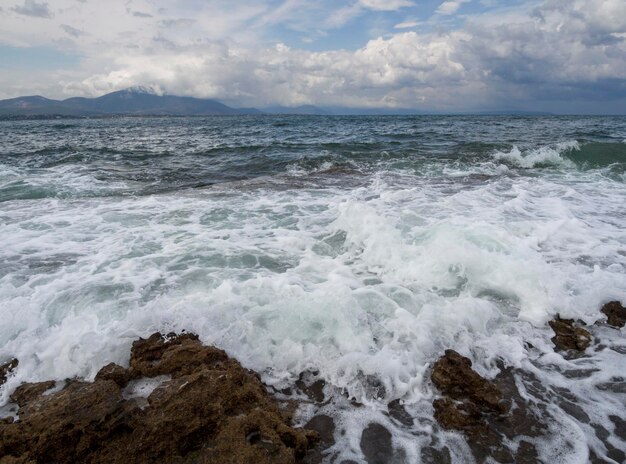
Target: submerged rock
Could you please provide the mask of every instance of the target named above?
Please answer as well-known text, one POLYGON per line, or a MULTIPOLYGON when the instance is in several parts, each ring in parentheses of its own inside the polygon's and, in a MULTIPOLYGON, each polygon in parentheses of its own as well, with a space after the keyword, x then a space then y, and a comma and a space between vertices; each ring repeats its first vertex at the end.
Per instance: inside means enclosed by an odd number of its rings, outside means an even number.
POLYGON ((94 383, 71 379, 60 391, 49 391, 56 383, 23 384, 11 397, 19 406, 19 420, 12 423, 0 423, 0 463, 18 462, 93 463, 144 463, 161 462, 184 463, 209 462, 232 463, 292 463, 303 457, 318 439, 316 432, 291 427, 255 373, 246 369, 220 349, 203 346, 194 334, 162 336, 154 333, 150 338, 137 340, 133 345, 129 369, 112 364, 105 366, 98 374, 94 383), (147 378, 152 378, 153 388, 146 390, 147 398, 129 395, 123 387, 132 381, 147 378))
POLYGON ((620 328, 626 326, 626 310, 619 301, 612 301, 607 303, 601 308, 601 312, 605 314, 608 319, 607 321, 609 325, 620 328))
POLYGON ((552 338, 552 341, 558 350, 569 350, 584 351, 591 344, 592 338, 591 334, 585 329, 575 326, 573 320, 567 319, 562 319, 558 317, 548 322, 555 333, 555 337, 552 338))

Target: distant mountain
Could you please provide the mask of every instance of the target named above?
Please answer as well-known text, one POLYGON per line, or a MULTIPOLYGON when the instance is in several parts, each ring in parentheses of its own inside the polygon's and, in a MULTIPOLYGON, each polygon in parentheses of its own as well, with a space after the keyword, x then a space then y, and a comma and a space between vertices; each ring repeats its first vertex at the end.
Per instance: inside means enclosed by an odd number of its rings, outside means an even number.
POLYGON ((300 105, 302 106, 293 107, 275 106, 264 108, 263 111, 267 113, 273 114, 296 115, 330 115, 334 114, 329 110, 311 105, 300 105))
POLYGON ((240 109, 231 108, 216 100, 166 95, 158 95, 145 88, 132 88, 111 93, 95 98, 88 98, 76 97, 63 100, 53 100, 38 96, 27 96, 4 100, 0 100, 0 117, 8 118, 21 117, 90 117, 118 115, 185 116, 261 114, 260 111, 252 108, 240 109))

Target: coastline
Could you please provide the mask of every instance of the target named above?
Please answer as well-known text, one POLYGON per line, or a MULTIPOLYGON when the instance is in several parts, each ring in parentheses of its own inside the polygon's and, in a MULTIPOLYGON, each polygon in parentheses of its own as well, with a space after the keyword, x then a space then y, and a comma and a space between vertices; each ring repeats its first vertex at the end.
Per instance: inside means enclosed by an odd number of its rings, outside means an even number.
MULTIPOLYGON (((292 387, 279 391, 262 384, 259 374, 244 368, 222 350, 201 344, 197 335, 189 333, 163 335, 157 333, 133 343, 127 368, 111 363, 101 368, 93 382, 76 379, 20 384, 11 395, 15 415, 0 418, 0 464, 12 464, 36 462, 144 463, 155 462, 302 463, 315 464, 332 461, 332 449, 336 439, 334 419, 318 411, 301 427, 294 427, 294 413, 304 405, 317 409, 328 402, 326 382, 314 373, 302 373, 292 387)), ((434 418, 443 429, 462 433, 478 463, 493 459, 499 462, 538 463, 538 451, 532 440, 550 433, 550 426, 543 421, 535 404, 519 391, 519 379, 534 384, 537 397, 552 394, 532 372, 499 364, 500 371, 493 380, 483 377, 472 368, 472 361, 452 350, 447 350, 431 367, 430 378, 438 393, 433 401, 434 418)), ((557 319, 551 321, 554 349, 566 358, 582 358, 590 347, 602 348, 604 340, 594 338, 581 321, 557 319)), ((372 422, 364 430, 360 440, 360 450, 367 464, 389 462, 411 462, 403 450, 393 446, 391 432, 382 424, 372 422)), ((595 323, 614 330, 623 328, 626 321, 626 309, 616 300, 603 305, 601 312, 608 321, 595 323)), ((416 419, 409 414, 400 400, 387 404, 389 417, 410 428, 416 419)), ((420 462, 449 462, 451 458, 448 448, 427 447, 423 450, 420 462)), ((0 366, 0 387, 19 367, 19 360, 13 359, 0 366)), ((608 457, 620 463, 626 455, 607 441, 608 457)), ((624 437, 626 423, 615 415, 615 433, 624 437)), ((623 381, 615 380, 615 393, 622 393, 623 381)), ((568 402, 567 392, 562 391, 556 402, 568 402)), ((589 455, 590 462, 604 462, 597 456, 589 455)), ((353 408, 364 407, 352 399, 353 408)))

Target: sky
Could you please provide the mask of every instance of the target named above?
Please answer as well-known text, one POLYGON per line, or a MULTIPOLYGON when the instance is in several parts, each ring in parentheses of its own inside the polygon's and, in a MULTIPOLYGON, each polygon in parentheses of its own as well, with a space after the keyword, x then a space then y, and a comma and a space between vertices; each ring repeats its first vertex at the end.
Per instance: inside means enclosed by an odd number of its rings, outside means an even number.
POLYGON ((250 107, 314 105, 328 107, 408 109, 443 112, 515 110, 566 113, 626 114, 626 0, 154 0, 0 0, 0 99, 36 94, 59 99, 75 96, 96 96, 134 86, 147 86, 160 93, 218 99, 230 105, 250 107))

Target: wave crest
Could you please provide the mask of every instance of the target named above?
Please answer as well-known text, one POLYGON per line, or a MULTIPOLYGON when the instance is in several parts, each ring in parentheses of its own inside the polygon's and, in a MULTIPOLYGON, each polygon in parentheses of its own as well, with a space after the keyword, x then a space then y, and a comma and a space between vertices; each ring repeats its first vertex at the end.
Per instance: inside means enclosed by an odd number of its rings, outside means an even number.
POLYGON ((571 160, 563 156, 566 152, 576 151, 580 151, 580 145, 577 141, 573 140, 572 141, 562 142, 552 146, 543 146, 539 148, 522 152, 517 146, 513 146, 509 152, 496 151, 493 156, 496 160, 510 164, 518 167, 527 169, 539 167, 566 167, 570 168, 575 167, 575 163, 571 160))

